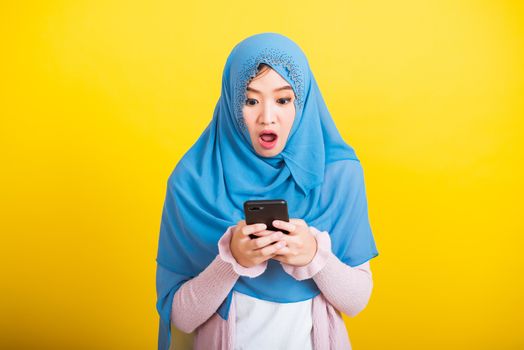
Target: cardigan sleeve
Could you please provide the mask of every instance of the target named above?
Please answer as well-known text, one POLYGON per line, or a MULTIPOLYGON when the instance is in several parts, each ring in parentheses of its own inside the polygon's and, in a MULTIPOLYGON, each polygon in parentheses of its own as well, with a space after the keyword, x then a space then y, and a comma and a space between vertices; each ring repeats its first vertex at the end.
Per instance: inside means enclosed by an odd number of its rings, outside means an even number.
POLYGON ((198 275, 187 281, 180 287, 174 295, 171 314, 172 323, 180 330, 186 333, 191 333, 199 326, 209 319, 218 309, 233 287, 239 277, 230 264, 224 261, 217 255, 215 259, 198 275))
POLYGON ((301 280, 312 278, 325 297, 335 308, 351 317, 355 316, 366 307, 370 298, 373 286, 372 274, 370 267, 369 260, 355 267, 351 267, 340 260, 337 256, 332 253, 330 237, 327 231, 319 232, 315 227, 310 227, 310 232, 316 237, 318 248, 314 258, 309 264, 299 267, 283 263, 281 263, 285 271, 296 279, 301 280))
POLYGON ((218 243, 219 254, 216 257, 200 274, 184 283, 177 291, 174 295, 171 314, 173 324, 180 330, 186 333, 191 333, 199 326, 209 319, 218 309, 233 287, 240 276, 256 277, 264 272, 267 266, 267 261, 249 268, 244 267, 237 263, 230 250, 230 243, 232 232, 234 226, 230 226, 220 239, 218 243))

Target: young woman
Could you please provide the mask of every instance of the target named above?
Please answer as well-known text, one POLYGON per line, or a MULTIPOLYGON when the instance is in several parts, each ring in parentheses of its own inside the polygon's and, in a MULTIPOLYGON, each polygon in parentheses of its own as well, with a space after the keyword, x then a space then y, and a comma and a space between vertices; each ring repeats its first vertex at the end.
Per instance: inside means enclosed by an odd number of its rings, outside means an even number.
POLYGON ((169 178, 162 216, 157 259, 157 309, 160 315, 158 349, 167 350, 171 343, 171 324, 177 330, 194 335, 193 349, 351 349, 351 344, 340 312, 354 317, 367 305, 373 286, 369 260, 379 255, 369 223, 363 169, 354 151, 341 137, 328 111, 304 53, 292 40, 278 33, 261 33, 246 38, 233 48, 223 70, 221 95, 209 125, 196 142, 179 161, 169 178), (291 222, 274 221, 274 226, 291 233, 268 231, 263 224, 245 225, 243 209, 244 201, 255 199, 286 199, 291 222), (259 238, 251 239, 249 234, 256 234, 259 238))

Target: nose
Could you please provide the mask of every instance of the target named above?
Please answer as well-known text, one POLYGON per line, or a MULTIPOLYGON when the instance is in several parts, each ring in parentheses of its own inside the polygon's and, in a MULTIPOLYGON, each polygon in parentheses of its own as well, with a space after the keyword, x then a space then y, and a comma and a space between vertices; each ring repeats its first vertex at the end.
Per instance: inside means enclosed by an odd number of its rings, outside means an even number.
POLYGON ((261 114, 259 117, 259 122, 263 125, 275 124, 275 120, 276 118, 272 110, 272 108, 271 104, 265 104, 265 105, 261 114))

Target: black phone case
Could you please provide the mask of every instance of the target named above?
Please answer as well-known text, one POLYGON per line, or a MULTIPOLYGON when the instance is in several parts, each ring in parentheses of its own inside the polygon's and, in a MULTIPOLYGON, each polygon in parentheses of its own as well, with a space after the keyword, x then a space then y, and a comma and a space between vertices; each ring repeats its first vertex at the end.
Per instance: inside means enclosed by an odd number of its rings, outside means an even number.
MULTIPOLYGON (((244 203, 244 212, 246 220, 246 224, 250 225, 257 223, 263 223, 267 225, 267 230, 280 231, 286 234, 290 234, 288 231, 276 228, 272 224, 273 220, 279 220, 289 222, 288 210, 286 201, 281 199, 275 199, 273 200, 249 200, 244 203)), ((254 234, 248 235, 253 239, 259 237, 254 234)))

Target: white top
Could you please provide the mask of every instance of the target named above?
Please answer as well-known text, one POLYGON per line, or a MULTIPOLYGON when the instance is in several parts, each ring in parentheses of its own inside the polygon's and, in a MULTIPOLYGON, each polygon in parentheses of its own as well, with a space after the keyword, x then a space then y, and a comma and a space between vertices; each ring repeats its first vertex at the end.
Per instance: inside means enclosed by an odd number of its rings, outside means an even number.
POLYGON ((287 303, 278 303, 255 298, 233 290, 236 313, 236 329, 235 350, 312 350, 312 299, 299 302, 287 303))

